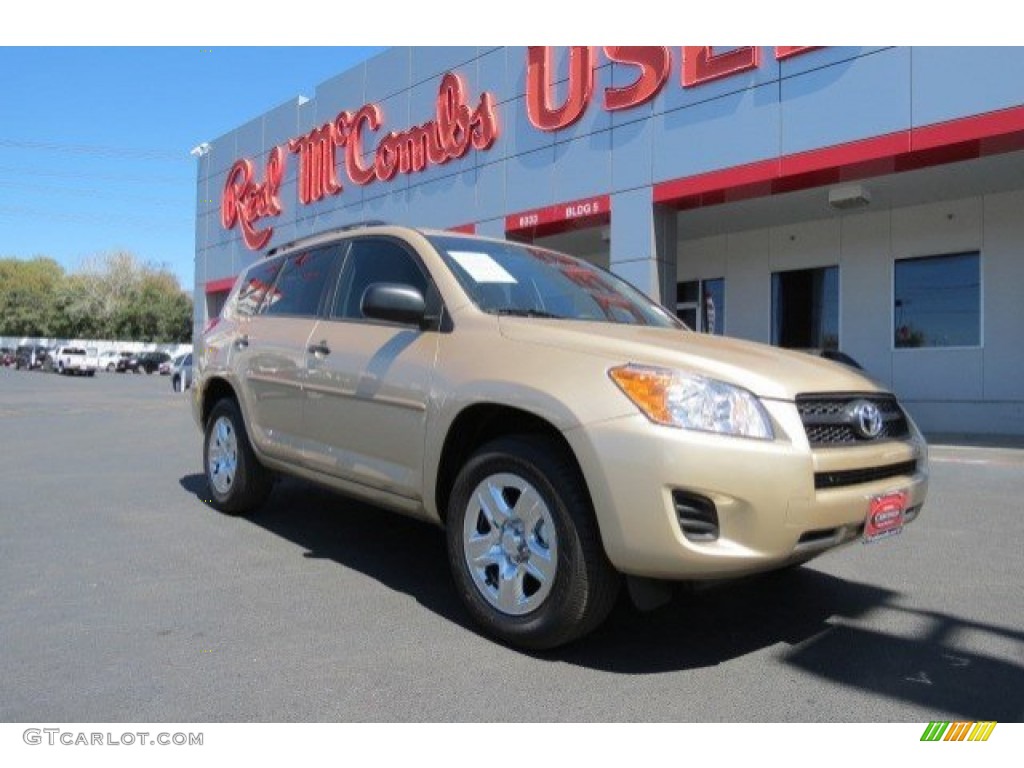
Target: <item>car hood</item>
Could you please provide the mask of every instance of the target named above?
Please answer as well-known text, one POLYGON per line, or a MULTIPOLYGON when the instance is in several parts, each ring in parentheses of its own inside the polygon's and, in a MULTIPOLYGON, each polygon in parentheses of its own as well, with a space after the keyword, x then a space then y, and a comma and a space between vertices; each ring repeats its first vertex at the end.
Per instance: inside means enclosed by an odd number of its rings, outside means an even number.
POLYGON ((502 335, 510 340, 553 347, 603 357, 612 365, 631 363, 658 366, 688 371, 743 387, 763 398, 792 400, 797 394, 815 392, 878 392, 880 387, 854 369, 804 353, 786 350, 758 343, 668 328, 640 327, 632 325, 529 318, 500 317, 499 325, 502 335))

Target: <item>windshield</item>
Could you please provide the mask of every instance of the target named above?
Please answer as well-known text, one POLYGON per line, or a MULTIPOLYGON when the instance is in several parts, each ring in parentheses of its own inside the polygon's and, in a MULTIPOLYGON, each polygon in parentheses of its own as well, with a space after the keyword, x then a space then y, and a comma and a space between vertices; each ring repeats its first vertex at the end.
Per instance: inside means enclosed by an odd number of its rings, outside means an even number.
POLYGON ((487 313, 679 328, 683 327, 674 317, 616 276, 577 258, 530 245, 444 236, 429 236, 430 240, 476 305, 487 313))

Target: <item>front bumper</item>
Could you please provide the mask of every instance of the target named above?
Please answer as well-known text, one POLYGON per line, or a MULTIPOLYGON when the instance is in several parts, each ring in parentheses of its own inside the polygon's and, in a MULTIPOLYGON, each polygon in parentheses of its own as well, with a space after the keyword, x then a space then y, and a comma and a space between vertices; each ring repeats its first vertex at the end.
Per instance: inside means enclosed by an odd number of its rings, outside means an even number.
POLYGON ((629 575, 671 579, 713 579, 744 575, 806 560, 838 545, 859 539, 872 497, 895 491, 907 493, 908 522, 917 514, 928 490, 927 446, 915 429, 910 440, 811 451, 793 403, 765 402, 776 426, 776 440, 764 441, 710 434, 654 425, 639 414, 572 429, 564 434, 581 463, 592 497, 605 549, 615 568, 629 575), (712 500, 719 520, 717 538, 698 542, 686 537, 677 516, 673 490, 712 500), (815 476, 903 464, 905 469, 895 476, 824 489, 815 488, 815 476))

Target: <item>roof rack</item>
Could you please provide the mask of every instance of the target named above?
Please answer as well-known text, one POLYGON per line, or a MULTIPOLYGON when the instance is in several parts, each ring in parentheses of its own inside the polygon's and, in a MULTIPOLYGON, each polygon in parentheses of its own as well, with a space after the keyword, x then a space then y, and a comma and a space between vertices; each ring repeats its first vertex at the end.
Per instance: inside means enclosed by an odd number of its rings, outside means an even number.
POLYGON ((272 248, 265 253, 265 258, 272 257, 312 239, 319 239, 334 234, 374 226, 386 226, 394 224, 385 220, 369 219, 354 222, 313 234, 304 236, 272 248))

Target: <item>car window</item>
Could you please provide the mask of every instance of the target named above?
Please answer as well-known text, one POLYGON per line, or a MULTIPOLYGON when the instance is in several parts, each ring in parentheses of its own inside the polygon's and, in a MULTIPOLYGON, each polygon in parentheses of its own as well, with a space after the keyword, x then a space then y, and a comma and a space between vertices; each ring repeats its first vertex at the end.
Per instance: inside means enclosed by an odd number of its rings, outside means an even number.
POLYGON ((261 308, 260 314, 272 315, 313 316, 317 314, 321 297, 337 251, 337 247, 329 247, 295 254, 288 257, 274 287, 261 308))
POLYGON ((430 236, 429 239, 475 304, 485 312, 513 315, 682 328, 676 318, 620 278, 581 259, 530 245, 450 236, 430 236))
POLYGON ((339 284, 332 312, 332 317, 359 319, 364 317, 362 310, 362 298, 367 288, 376 283, 393 283, 411 285, 426 295, 428 283, 427 278, 415 259, 404 247, 394 241, 376 238, 365 238, 353 241, 339 284))
POLYGON ((258 312, 268 292, 272 286, 282 263, 282 259, 275 259, 254 265, 249 271, 234 300, 233 309, 239 316, 252 316, 258 312))

